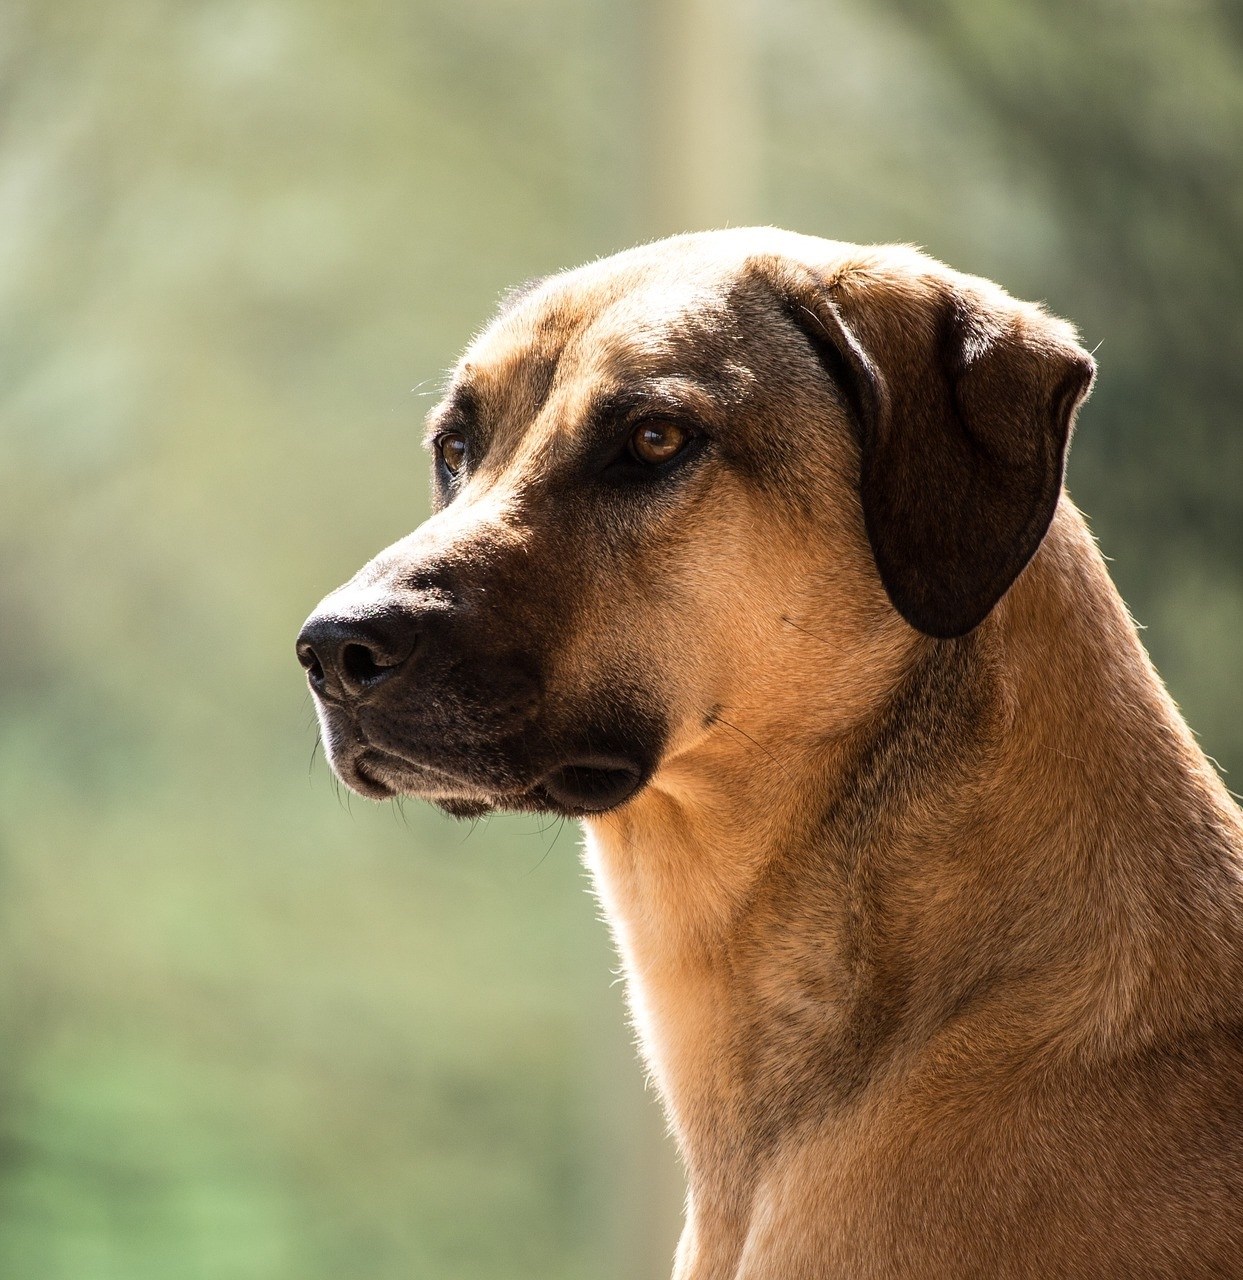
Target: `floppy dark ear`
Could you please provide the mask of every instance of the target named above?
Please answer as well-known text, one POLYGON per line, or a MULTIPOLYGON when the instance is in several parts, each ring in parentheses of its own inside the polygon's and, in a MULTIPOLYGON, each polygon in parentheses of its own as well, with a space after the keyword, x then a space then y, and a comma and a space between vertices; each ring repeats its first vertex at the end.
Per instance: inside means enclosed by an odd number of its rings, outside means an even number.
POLYGON ((842 384, 860 422, 862 456, 861 493, 866 530, 883 583, 895 607, 917 629, 942 639, 964 635, 981 622, 1026 566, 1049 527, 1061 490, 1066 449, 1075 410, 1091 386, 1095 368, 1070 326, 978 279, 882 269, 846 275, 827 285, 809 275, 787 295, 792 316, 814 342, 827 368, 842 384))

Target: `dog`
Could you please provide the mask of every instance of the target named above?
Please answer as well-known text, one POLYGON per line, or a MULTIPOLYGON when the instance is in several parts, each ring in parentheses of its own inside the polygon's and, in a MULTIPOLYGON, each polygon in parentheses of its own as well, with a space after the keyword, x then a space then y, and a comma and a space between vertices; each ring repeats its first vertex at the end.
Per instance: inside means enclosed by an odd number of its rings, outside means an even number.
POLYGON ((680 1148, 690 1191, 675 1280, 1243 1277, 1243 819, 1151 667, 1085 523, 1063 490, 1064 451, 1095 367, 1068 323, 907 247, 857 247, 766 228, 676 236, 535 283, 511 295, 457 365, 429 421, 436 513, 319 604, 298 638, 332 768, 364 797, 422 796, 459 817, 505 808, 582 817, 587 861, 622 957, 635 1028, 680 1148))

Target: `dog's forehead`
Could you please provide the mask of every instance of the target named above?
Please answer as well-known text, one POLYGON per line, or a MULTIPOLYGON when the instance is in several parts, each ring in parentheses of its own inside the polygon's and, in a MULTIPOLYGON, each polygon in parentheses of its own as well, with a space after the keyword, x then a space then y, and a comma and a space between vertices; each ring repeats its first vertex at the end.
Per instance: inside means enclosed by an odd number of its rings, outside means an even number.
POLYGON ((859 246, 760 226, 689 234, 637 247, 530 284, 511 293, 492 322, 473 341, 456 370, 456 376, 514 386, 515 375, 537 376, 540 364, 559 360, 576 336, 658 353, 682 334, 727 323, 733 297, 757 275, 756 264, 778 260, 806 268, 826 281, 858 269, 915 277, 938 265, 910 246, 859 246))
POLYGON ((453 372, 448 397, 430 415, 433 432, 445 420, 470 423, 477 440, 496 461, 548 433, 558 436, 581 420, 593 402, 654 380, 673 378, 711 388, 721 400, 742 389, 774 348, 773 337, 790 326, 772 286, 773 264, 796 265, 827 283, 849 273, 912 280, 932 261, 904 246, 858 246, 764 228, 744 228, 682 236, 633 249, 525 286, 510 295, 489 325, 474 339, 453 372), (532 435, 531 426, 539 420, 546 429, 532 435))
POLYGON ((461 372, 486 398, 489 387, 499 387, 510 398, 523 383, 539 388, 562 363, 570 371, 600 378, 614 373, 641 372, 685 355, 685 340, 730 328, 731 295, 742 273, 741 264, 653 256, 644 260, 612 259, 551 278, 531 288, 503 311, 469 348, 461 363, 461 372))
POLYGON ((582 419, 592 403, 659 379, 708 377, 723 388, 727 379, 727 356, 742 336, 732 300, 745 264, 704 254, 625 254, 533 284, 505 303, 498 315, 470 345, 454 371, 447 401, 432 413, 435 424, 449 407, 468 403, 474 427, 495 457, 507 455, 524 438, 550 401, 554 409, 542 417, 558 434, 582 419))

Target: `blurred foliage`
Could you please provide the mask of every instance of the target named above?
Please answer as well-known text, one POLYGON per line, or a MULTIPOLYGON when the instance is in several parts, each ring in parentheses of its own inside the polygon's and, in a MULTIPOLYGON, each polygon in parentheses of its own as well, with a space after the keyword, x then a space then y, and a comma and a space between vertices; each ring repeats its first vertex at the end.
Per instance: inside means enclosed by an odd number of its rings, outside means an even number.
POLYGON ((507 285, 670 229, 668 137, 677 137, 660 84, 694 48, 667 47, 671 31, 735 22, 718 92, 747 94, 750 170, 719 154, 710 221, 766 220, 841 239, 909 239, 1076 320, 1103 367, 1072 454, 1071 479, 1172 689, 1221 765, 1243 771, 1243 371, 1243 16, 1229 0, 1055 0, 1049 3, 779 0, 753 10, 678 2, 210 0, 9 0, 0 16, 0 1276, 48 1280, 269 1277, 555 1278, 660 1276, 676 1231, 677 1177, 628 1045, 608 946, 576 864, 577 833, 512 819, 459 828, 412 804, 402 812, 338 798, 320 762, 291 639, 317 598, 426 513, 419 421, 443 370, 507 285))

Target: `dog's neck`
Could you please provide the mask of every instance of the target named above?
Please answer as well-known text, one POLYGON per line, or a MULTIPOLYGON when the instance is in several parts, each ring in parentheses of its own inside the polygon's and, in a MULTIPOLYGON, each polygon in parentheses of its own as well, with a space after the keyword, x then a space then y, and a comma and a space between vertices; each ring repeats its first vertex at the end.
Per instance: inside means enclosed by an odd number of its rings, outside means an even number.
POLYGON ((731 720, 626 809, 588 824, 588 861, 624 961, 635 1024, 680 1139, 695 1200, 725 1218, 742 1211, 748 1177, 782 1125, 800 1122, 797 1098, 837 1096, 845 1109, 879 1076, 907 1069, 913 1054, 931 1051, 963 1019, 1005 1018, 1007 1051, 1038 1057, 1105 1054, 1227 1016, 1226 997, 1243 976, 1235 928, 1243 838, 1238 813, 1155 676, 1080 516, 1065 501, 1039 554, 986 623, 963 641, 931 642, 912 634, 880 706, 851 726, 772 748, 759 727, 731 720))

